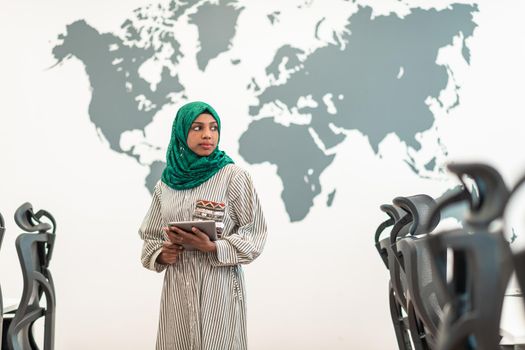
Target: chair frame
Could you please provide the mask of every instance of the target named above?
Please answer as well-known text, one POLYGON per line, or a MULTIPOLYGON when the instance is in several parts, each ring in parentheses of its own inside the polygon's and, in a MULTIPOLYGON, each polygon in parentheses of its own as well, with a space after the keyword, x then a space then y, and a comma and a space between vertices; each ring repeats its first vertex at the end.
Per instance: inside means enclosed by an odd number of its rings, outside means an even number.
POLYGON ((55 240, 56 223, 52 215, 42 209, 34 214, 30 203, 24 203, 15 213, 15 223, 25 231, 39 233, 22 233, 17 238, 15 244, 22 270, 24 286, 20 303, 10 324, 7 333, 7 344, 9 350, 39 350, 33 335, 33 325, 39 318, 44 317, 44 350, 54 350, 55 315, 56 301, 53 279, 49 267, 55 240), (46 303, 45 307, 40 305, 42 295, 45 295, 46 303), (42 217, 48 218, 52 225, 41 221, 42 217))

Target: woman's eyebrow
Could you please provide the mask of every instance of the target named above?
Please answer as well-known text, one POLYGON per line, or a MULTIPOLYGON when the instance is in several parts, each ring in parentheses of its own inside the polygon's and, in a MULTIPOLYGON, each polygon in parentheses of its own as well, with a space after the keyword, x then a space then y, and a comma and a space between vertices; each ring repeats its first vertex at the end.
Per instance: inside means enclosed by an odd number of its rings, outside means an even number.
MULTIPOLYGON (((199 122, 193 122, 192 125, 195 124, 199 125, 203 125, 207 123, 199 122)), ((218 123, 215 121, 212 122, 208 123, 209 125, 216 124, 218 123)))

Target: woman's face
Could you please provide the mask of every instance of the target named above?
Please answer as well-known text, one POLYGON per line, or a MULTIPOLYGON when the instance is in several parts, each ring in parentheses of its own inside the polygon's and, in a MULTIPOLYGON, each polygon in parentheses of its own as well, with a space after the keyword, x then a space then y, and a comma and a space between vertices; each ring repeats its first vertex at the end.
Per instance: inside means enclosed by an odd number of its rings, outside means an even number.
POLYGON ((218 125, 213 116, 207 113, 201 113, 193 122, 187 135, 187 145, 193 152, 200 156, 209 156, 214 151, 217 146, 218 140, 219 138, 218 125))

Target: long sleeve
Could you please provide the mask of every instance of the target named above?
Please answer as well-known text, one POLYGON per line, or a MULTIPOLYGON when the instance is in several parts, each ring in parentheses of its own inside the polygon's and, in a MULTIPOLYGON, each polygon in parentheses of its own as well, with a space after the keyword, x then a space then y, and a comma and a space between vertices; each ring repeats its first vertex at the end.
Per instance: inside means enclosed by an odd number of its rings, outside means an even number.
POLYGON ((265 244, 267 235, 267 228, 264 216, 251 178, 246 171, 241 171, 233 177, 232 181, 229 185, 229 190, 228 194, 229 202, 228 214, 235 224, 236 228, 233 233, 216 241, 217 251, 210 254, 210 264, 217 266, 225 266, 250 263, 261 254, 265 244))
POLYGON ((140 238, 144 241, 141 258, 142 265, 151 270, 159 272, 163 271, 167 267, 164 265, 156 263, 156 259, 160 253, 164 240, 164 233, 162 229, 162 217, 161 213, 160 190, 159 183, 155 187, 151 205, 140 227, 139 232, 140 238))

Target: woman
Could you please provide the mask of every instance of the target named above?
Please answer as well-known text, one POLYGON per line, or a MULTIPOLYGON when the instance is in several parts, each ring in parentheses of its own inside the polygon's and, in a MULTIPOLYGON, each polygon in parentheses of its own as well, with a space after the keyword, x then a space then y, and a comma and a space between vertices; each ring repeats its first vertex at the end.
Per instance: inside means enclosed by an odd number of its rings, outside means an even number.
POLYGON ((221 349, 247 349, 245 288, 241 264, 248 264, 261 254, 266 238, 266 223, 251 178, 247 172, 234 164, 230 157, 218 149, 220 130, 220 120, 215 110, 208 104, 201 102, 191 102, 180 108, 173 123, 171 138, 167 153, 167 164, 160 180, 155 187, 151 206, 139 230, 140 236, 143 240, 142 263, 145 267, 158 272, 166 270, 162 293, 159 325, 156 348, 164 350, 185 349, 221 349), (168 222, 197 220, 210 217, 216 221, 219 240, 212 242, 207 235, 195 228, 190 233, 172 226, 167 227, 168 222), (192 246, 194 250, 183 249, 182 244, 192 246))

